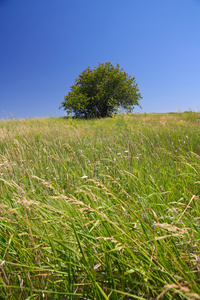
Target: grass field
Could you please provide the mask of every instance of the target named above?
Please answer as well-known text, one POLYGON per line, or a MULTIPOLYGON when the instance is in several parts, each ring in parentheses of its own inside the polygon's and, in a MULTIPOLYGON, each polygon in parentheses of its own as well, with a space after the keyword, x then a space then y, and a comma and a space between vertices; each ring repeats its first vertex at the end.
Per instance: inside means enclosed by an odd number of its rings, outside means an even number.
POLYGON ((200 113, 186 112, 184 113, 119 115, 112 118, 97 120, 84 120, 53 118, 0 121, 0 282, 0 299, 192 299, 200 299, 200 123, 195 120, 200 118, 200 113))

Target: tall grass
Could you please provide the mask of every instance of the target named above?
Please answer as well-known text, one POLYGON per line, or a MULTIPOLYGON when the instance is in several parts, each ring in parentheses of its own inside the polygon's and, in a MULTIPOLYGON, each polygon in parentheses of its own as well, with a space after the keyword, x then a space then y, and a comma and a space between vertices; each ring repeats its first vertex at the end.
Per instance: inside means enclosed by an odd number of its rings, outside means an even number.
POLYGON ((40 119, 0 121, 0 273, 0 299, 200 299, 200 175, 200 126, 196 121, 200 114, 190 112, 181 114, 152 114, 120 115, 110 119, 96 120, 83 120, 54 118, 40 119))

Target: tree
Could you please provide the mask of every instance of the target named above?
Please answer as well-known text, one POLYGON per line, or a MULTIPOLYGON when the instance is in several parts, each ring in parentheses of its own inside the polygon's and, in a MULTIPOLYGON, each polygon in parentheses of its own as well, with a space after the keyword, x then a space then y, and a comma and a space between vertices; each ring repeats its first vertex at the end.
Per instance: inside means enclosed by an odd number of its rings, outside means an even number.
POLYGON ((65 100, 60 104, 68 114, 72 113, 76 117, 91 118, 95 118, 111 116, 112 114, 117 112, 118 109, 121 108, 130 113, 136 105, 140 106, 138 101, 142 98, 134 77, 129 76, 123 69, 120 69, 119 64, 115 67, 109 62, 104 63, 99 63, 99 66, 92 69, 89 67, 85 70, 75 79, 75 83, 70 87, 71 91, 64 97, 65 100))

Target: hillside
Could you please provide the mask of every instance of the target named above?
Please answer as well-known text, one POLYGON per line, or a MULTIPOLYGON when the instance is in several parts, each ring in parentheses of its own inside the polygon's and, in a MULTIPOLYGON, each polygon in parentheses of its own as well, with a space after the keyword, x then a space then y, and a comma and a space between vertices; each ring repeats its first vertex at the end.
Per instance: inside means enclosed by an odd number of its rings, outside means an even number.
POLYGON ((118 115, 112 118, 93 120, 80 120, 69 118, 53 118, 0 121, 0 267, 1 271, 0 284, 0 299, 7 299, 200 299, 200 121, 200 113, 187 112, 183 113, 118 115))

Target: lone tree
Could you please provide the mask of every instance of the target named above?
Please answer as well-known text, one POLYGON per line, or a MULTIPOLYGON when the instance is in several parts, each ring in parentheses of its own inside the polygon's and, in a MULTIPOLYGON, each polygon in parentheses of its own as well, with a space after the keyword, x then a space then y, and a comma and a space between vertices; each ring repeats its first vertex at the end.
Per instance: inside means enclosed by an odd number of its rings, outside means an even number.
POLYGON ((119 108, 121 108, 130 113, 136 105, 140 106, 138 101, 142 98, 134 77, 129 76, 123 69, 120 69, 119 64, 115 67, 109 62, 104 63, 99 63, 99 66, 92 69, 89 67, 85 70, 75 79, 75 83, 70 87, 71 91, 66 95, 61 105, 68 114, 72 114, 79 118, 95 118, 111 116, 114 112, 115 114, 119 108))

